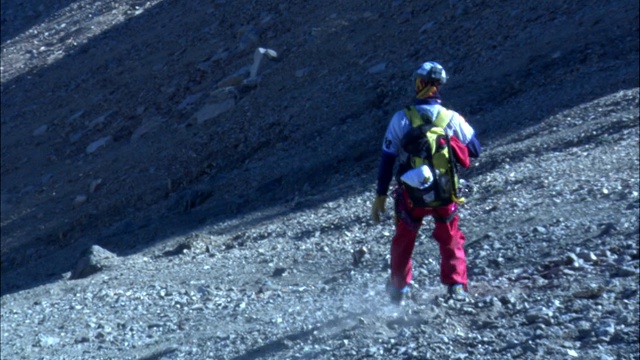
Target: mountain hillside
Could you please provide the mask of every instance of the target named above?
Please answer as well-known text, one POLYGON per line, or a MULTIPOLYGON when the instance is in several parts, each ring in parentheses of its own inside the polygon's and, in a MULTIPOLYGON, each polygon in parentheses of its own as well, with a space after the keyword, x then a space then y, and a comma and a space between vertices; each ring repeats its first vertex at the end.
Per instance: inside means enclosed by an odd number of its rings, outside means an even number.
POLYGON ((638 353, 639 129, 638 2, 628 0, 564 3, 553 1, 341 2, 167 1, 2 1, 1 177, 2 358, 256 359, 261 358, 536 358, 635 359, 638 353), (411 100, 410 75, 426 59, 441 62, 451 78, 443 89, 444 105, 459 111, 477 131, 486 151, 463 176, 476 186, 461 214, 469 264, 471 303, 451 304, 438 280, 438 253, 426 221, 416 248, 415 300, 403 308, 390 307, 384 293, 392 222, 374 226, 369 217, 382 136, 391 115, 411 100), (360 263, 352 259, 367 250, 360 263))

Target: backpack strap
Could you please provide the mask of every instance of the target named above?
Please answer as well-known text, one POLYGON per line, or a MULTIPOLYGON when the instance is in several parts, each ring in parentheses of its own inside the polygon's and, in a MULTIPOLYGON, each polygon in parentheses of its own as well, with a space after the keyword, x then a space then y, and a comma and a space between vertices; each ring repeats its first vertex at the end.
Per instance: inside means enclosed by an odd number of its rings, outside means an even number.
POLYGON ((444 129, 447 125, 449 122, 452 115, 451 111, 443 107, 441 107, 440 111, 437 116, 433 124, 436 126, 444 129))
POLYGON ((415 107, 416 106, 407 106, 404 110, 406 116, 410 121, 412 125, 412 127, 418 127, 425 124, 422 118, 415 107))
MULTIPOLYGON (((422 117, 418 112, 415 106, 407 106, 404 110, 405 114, 410 121, 413 127, 417 127, 424 124, 422 117)), ((442 106, 435 120, 433 121, 433 125, 444 129, 447 125, 449 121, 452 116, 452 112, 442 106)))

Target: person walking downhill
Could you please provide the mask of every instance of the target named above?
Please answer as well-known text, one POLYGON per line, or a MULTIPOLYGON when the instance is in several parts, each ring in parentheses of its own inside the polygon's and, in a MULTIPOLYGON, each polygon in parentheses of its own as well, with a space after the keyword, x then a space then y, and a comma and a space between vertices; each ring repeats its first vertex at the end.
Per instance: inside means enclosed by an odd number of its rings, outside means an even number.
MULTIPOLYGON (((460 202, 456 197, 457 179, 455 172, 456 165, 451 161, 454 173, 445 179, 443 168, 437 168, 425 161, 419 168, 412 159, 414 153, 407 152, 410 134, 420 125, 440 126, 444 131, 444 135, 438 138, 441 148, 445 148, 445 141, 453 154, 449 158, 455 159, 459 165, 467 168, 470 164, 469 157, 476 158, 481 154, 481 147, 474 130, 461 115, 442 106, 439 90, 446 83, 447 75, 442 66, 436 62, 429 61, 422 64, 414 73, 415 99, 413 106, 395 113, 391 119, 385 134, 377 180, 376 197, 372 205, 372 218, 375 223, 380 223, 380 215, 385 212, 385 206, 396 160, 400 159, 396 175, 397 186, 393 191, 395 222, 395 233, 391 242, 391 274, 387 287, 392 303, 400 304, 407 295, 412 278, 412 254, 418 232, 424 217, 431 216, 436 223, 432 235, 439 244, 441 261, 440 266, 440 281, 447 286, 449 295, 456 301, 465 301, 468 297, 468 283, 466 258, 464 250, 465 235, 458 227, 459 218, 457 212, 460 202), (433 188, 444 180, 449 181, 449 198, 433 199, 433 188)), ((427 128, 422 128, 421 137, 427 128)), ((436 155, 427 157, 435 159, 436 155)))

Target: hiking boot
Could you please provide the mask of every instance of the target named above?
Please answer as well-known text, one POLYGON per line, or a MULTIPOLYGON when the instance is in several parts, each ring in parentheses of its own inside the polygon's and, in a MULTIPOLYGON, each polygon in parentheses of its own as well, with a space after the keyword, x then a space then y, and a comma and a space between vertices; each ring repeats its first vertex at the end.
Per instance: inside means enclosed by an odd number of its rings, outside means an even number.
POLYGON ((463 302, 468 300, 468 294, 465 290, 463 285, 461 284, 450 285, 449 288, 448 293, 453 300, 463 302))
POLYGON ((386 285, 386 290, 389 295, 391 302, 395 305, 402 305, 405 300, 409 298, 409 287, 408 285, 401 289, 398 289, 393 286, 389 280, 386 285))

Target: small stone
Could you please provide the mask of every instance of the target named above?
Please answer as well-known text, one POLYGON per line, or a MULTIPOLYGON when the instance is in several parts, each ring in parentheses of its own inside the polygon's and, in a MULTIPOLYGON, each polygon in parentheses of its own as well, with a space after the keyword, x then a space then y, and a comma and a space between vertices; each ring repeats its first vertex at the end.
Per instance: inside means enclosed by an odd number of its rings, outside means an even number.
POLYGON ((373 74, 375 74, 383 72, 386 68, 388 63, 386 62, 382 62, 369 68, 368 73, 373 74))
POLYGON ((134 142, 141 138, 144 135, 155 130, 160 123, 164 121, 164 119, 159 117, 150 118, 143 120, 142 124, 133 132, 130 138, 130 142, 134 142))
POLYGON ((524 353, 537 353, 537 347, 532 341, 528 341, 521 345, 521 348, 524 353))
POLYGON ((596 336, 602 340, 607 341, 614 335, 615 331, 615 323, 611 320, 605 320, 598 325, 594 332, 596 336))
POLYGON ((112 110, 113 111, 108 111, 107 113, 103 114, 90 122, 88 125, 89 130, 90 129, 92 129, 95 127, 105 123, 106 119, 110 116, 116 112, 112 110))
POLYGON ((295 76, 299 78, 308 75, 311 71, 311 67, 305 67, 307 68, 299 69, 295 72, 295 76))
POLYGON ((100 148, 104 146, 112 140, 112 136, 105 136, 93 142, 89 145, 88 145, 86 149, 86 153, 89 154, 93 153, 99 149, 100 148))
POLYGON ((48 127, 46 124, 39 127, 33 131, 33 136, 38 136, 42 135, 47 131, 48 127))
POLYGON ((594 262, 598 260, 596 256, 593 252, 589 251, 581 251, 577 256, 584 261, 589 262, 594 262))
POLYGON ((67 119, 66 122, 68 124, 72 123, 79 118, 84 114, 85 110, 81 110, 79 111, 67 119))
POLYGON ((435 22, 434 21, 430 21, 426 23, 419 29, 419 33, 424 33, 428 30, 432 28, 435 24, 435 22))
POLYGON ((286 268, 280 267, 276 267, 278 268, 275 268, 272 274, 273 277, 279 277, 284 275, 289 270, 286 268))
POLYGON ((71 143, 75 143, 76 142, 81 138, 84 133, 81 131, 76 133, 75 133, 69 136, 69 139, 71 143))
POLYGON ((578 340, 582 340, 590 337, 593 333, 593 328, 591 323, 585 321, 581 321, 576 324, 576 328, 578 335, 577 341, 578 340))
POLYGON ((634 268, 621 266, 616 268, 611 272, 611 277, 626 277, 637 276, 640 272, 634 268))
POLYGON ((492 306, 494 308, 498 309, 502 308, 503 304, 501 300, 494 296, 490 298, 490 306, 492 306))
POLYGON ((81 336, 77 338, 74 341, 76 344, 89 342, 90 340, 90 338, 86 336, 81 336))
POLYGON ((579 260, 575 253, 569 252, 566 256, 565 258, 567 266, 568 265, 572 265, 579 264, 579 260))
POLYGON ((515 299, 511 294, 504 294, 499 297, 499 300, 502 305, 507 305, 515 303, 516 300, 515 299))
POLYGON ((525 319, 528 324, 541 323, 548 326, 553 325, 553 319, 552 321, 553 312, 545 307, 537 307, 529 310, 525 315, 525 319))
POLYGON ((599 287, 594 287, 584 290, 577 291, 572 294, 574 298, 594 299, 598 298, 603 294, 606 289, 606 288, 602 286, 597 286, 599 287))
POLYGON ((199 100, 203 94, 204 93, 200 92, 198 93, 192 94, 188 96, 178 105, 176 109, 179 110, 183 110, 190 107, 191 106, 199 100))
POLYGON ((60 342, 60 338, 52 336, 44 335, 39 335, 38 338, 38 344, 43 347, 46 347, 55 345, 59 343, 60 342))
POLYGON ((353 266, 359 266, 363 259, 366 255, 367 254, 367 250, 363 245, 360 249, 356 250, 352 253, 353 262, 353 266))
POLYGON ((81 194, 76 196, 73 202, 73 206, 75 206, 76 207, 81 205, 87 201, 87 196, 83 194, 81 194))
POLYGON ((536 233, 544 234, 547 233, 547 229, 545 227, 541 226, 536 226, 535 228, 534 226, 533 232, 536 233))
POLYGON ((92 181, 90 185, 90 193, 94 193, 98 187, 102 182, 102 179, 96 179, 92 181))

